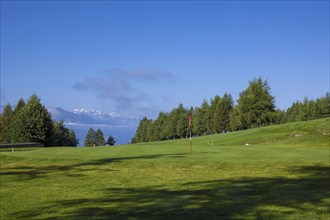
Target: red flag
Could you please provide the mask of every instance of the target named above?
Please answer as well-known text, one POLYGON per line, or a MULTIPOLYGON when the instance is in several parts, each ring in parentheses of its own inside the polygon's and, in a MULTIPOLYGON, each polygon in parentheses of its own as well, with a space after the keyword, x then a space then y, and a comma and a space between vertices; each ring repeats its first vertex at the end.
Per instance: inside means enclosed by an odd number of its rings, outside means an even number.
POLYGON ((189 112, 188 117, 189 125, 191 126, 192 123, 192 119, 190 114, 189 112))

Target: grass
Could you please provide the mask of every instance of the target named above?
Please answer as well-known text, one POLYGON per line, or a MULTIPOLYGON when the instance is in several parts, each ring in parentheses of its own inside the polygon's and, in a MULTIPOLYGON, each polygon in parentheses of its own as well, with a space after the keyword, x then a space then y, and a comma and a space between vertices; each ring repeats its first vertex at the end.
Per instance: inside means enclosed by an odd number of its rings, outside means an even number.
POLYGON ((329 135, 330 118, 312 121, 293 123, 224 134, 200 137, 193 140, 193 153, 189 154, 189 143, 188 139, 113 147, 83 148, 42 148, 0 153, 1 166, 0 179, 1 186, 0 193, 0 219, 329 219, 330 217, 329 135))

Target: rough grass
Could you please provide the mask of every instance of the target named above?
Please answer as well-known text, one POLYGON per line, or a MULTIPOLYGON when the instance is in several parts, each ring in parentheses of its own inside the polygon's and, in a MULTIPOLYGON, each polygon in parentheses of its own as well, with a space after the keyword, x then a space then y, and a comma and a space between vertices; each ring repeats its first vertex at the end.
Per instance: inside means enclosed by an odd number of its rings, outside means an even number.
POLYGON ((312 121, 274 126, 224 134, 201 137, 193 139, 193 154, 189 153, 189 143, 188 139, 114 147, 82 148, 42 148, 0 153, 1 166, 0 179, 1 186, 0 193, 0 219, 329 219, 330 204, 329 141, 330 118, 312 121))

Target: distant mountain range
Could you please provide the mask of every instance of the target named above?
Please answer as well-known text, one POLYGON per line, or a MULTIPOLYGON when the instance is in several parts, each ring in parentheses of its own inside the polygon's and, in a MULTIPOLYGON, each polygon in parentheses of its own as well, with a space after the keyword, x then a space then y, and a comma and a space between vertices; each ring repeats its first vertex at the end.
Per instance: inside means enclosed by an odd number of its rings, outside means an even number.
MULTIPOLYGON (((139 118, 131 116, 122 115, 116 112, 105 113, 101 111, 93 109, 79 108, 75 109, 71 111, 65 110, 59 107, 53 108, 47 106, 47 109, 51 115, 54 121, 58 122, 63 120, 65 126, 69 128, 74 130, 79 141, 79 146, 82 146, 84 144, 84 140, 89 129, 89 128, 93 128, 95 130, 100 129, 103 131, 106 141, 109 135, 115 137, 116 144, 125 144, 130 143, 135 134, 138 125, 140 120, 139 118)), ((1 114, 5 106, 0 106, 1 114)))
POLYGON ((52 119, 58 122, 63 120, 66 127, 74 130, 79 141, 79 146, 82 146, 89 128, 93 128, 95 130, 100 129, 103 131, 106 141, 109 135, 114 136, 117 144, 125 144, 130 143, 135 134, 135 132, 139 123, 140 119, 136 117, 120 115, 119 113, 115 112, 105 113, 101 111, 93 109, 79 108, 69 111, 65 110, 61 108, 57 107, 58 108, 47 108, 52 115, 52 119))
POLYGON ((79 108, 72 111, 68 111, 58 107, 56 108, 47 108, 51 114, 53 119, 58 122, 63 120, 65 124, 94 125, 108 125, 117 126, 115 125, 121 126, 125 125, 126 126, 132 126, 136 127, 139 123, 139 119, 135 117, 131 116, 123 116, 116 112, 104 113, 101 111, 93 109, 79 108))

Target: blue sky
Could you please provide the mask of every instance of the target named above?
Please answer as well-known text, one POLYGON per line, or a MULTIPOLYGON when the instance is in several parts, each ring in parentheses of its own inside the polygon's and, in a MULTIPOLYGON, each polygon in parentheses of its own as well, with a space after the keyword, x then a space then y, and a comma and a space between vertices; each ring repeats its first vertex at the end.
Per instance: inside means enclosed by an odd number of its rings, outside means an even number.
POLYGON ((50 107, 61 107, 68 110, 81 107, 98 109, 107 112, 116 112, 138 116, 146 115, 153 118, 159 111, 169 111, 182 103, 187 107, 200 105, 203 99, 209 100, 215 96, 229 92, 236 101, 240 92, 248 87, 248 81, 260 76, 268 80, 278 108, 286 110, 295 100, 302 100, 306 96, 313 99, 323 96, 329 91, 329 1, 199 1, 184 1, 180 2, 168 1, 126 1, 122 2, 112 1, 1 1, 1 105, 8 103, 15 104, 20 97, 27 99, 34 91, 41 99, 43 104, 50 107))

